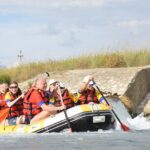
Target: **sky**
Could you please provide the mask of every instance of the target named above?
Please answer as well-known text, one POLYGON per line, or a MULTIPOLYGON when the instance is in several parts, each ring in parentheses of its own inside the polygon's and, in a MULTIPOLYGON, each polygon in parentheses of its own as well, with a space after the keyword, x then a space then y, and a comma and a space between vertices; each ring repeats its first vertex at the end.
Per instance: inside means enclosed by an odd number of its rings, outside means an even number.
POLYGON ((21 61, 25 62, 47 60, 49 59, 58 60, 76 56, 101 52, 131 48, 135 49, 144 48, 150 48, 150 0, 0 0, 0 65, 3 65, 7 66, 16 64, 19 61, 18 56, 20 49, 24 57, 21 61))

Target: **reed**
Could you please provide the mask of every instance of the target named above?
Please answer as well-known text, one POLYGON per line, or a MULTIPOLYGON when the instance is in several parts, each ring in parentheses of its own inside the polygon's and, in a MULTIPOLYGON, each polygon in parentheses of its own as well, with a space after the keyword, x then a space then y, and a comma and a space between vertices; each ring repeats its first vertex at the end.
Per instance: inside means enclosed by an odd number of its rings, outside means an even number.
POLYGON ((19 64, 21 65, 15 67, 7 68, 0 69, 0 76, 2 75, 10 76, 11 80, 15 80, 19 82, 26 80, 35 76, 40 73, 45 72, 65 71, 66 70, 79 69, 98 68, 107 68, 128 67, 141 66, 150 65, 150 51, 147 49, 138 49, 140 50, 127 49, 129 50, 117 51, 106 52, 93 54, 82 55, 78 57, 67 58, 67 59, 55 61, 56 60, 49 60, 38 62, 34 62, 27 64, 19 64))

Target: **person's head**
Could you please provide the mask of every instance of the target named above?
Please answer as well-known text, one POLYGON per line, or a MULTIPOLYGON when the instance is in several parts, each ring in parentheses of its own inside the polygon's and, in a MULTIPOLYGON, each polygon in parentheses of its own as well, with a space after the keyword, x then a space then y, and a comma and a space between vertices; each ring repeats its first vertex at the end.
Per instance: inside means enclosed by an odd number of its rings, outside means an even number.
POLYGON ((0 91, 3 95, 4 94, 8 91, 9 86, 8 83, 4 82, 2 83, 1 83, 0 87, 0 91))
POLYGON ((94 82, 92 81, 90 81, 87 87, 88 89, 93 90, 94 88, 94 82))
POLYGON ((46 90, 47 85, 46 80, 45 78, 38 78, 35 82, 35 88, 42 90, 46 90))
POLYGON ((19 89, 18 87, 18 83, 15 81, 14 81, 10 83, 9 87, 9 91, 13 94, 14 94, 14 95, 18 93, 19 89))
POLYGON ((49 88, 49 89, 52 93, 53 90, 57 90, 58 88, 58 84, 59 82, 53 79, 52 79, 48 82, 49 88))
POLYGON ((65 90, 65 85, 61 82, 60 81, 59 86, 62 94, 65 90))

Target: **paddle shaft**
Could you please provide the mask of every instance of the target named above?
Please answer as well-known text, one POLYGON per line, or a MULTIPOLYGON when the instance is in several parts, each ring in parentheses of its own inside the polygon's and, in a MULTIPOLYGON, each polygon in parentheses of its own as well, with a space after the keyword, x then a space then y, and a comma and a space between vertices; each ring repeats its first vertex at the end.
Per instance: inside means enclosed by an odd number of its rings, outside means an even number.
POLYGON ((10 108, 11 107, 19 100, 24 96, 25 92, 23 93, 22 93, 19 97, 14 100, 15 101, 10 102, 10 104, 7 104, 9 108, 6 108, 0 111, 0 123, 4 121, 2 120, 5 120, 8 116, 10 108))
POLYGON ((8 106, 9 108, 13 106, 17 101, 23 97, 24 93, 19 96, 19 97, 12 101, 12 103, 8 106))
MULTIPOLYGON (((69 119, 67 114, 66 109, 62 110, 64 111, 64 113, 67 123, 69 129, 72 133, 72 131, 69 119)), ((58 87, 60 97, 62 105, 64 105, 64 104, 61 92, 60 87, 58 87)))
MULTIPOLYGON (((110 106, 109 102, 107 100, 103 94, 100 90, 98 86, 96 85, 95 81, 93 81, 97 89, 104 99, 108 106, 109 105, 110 106)), ((121 121, 113 109, 109 110, 112 112, 117 119, 122 126, 122 122, 121 121)))

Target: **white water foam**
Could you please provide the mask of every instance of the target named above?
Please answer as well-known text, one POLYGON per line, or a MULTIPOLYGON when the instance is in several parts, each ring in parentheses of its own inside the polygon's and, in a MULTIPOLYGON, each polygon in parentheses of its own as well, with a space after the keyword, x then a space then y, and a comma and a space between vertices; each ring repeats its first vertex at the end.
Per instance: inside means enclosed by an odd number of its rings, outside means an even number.
MULTIPOLYGON (((145 118, 143 113, 142 113, 136 117, 132 119, 130 115, 125 107, 120 101, 116 100, 112 100, 110 99, 109 101, 111 105, 112 103, 113 109, 123 124, 127 125, 131 130, 150 130, 150 121, 146 118, 145 118)), ((116 118, 116 129, 114 130, 121 130, 121 128, 120 124, 117 120, 116 118)))
POLYGON ((146 118, 144 116, 142 112, 141 114, 136 117, 133 119, 128 119, 129 122, 133 129, 138 130, 150 130, 150 121, 146 118))

